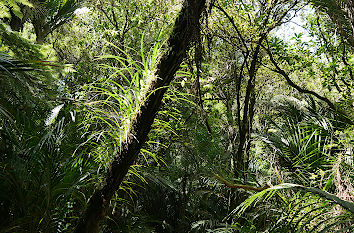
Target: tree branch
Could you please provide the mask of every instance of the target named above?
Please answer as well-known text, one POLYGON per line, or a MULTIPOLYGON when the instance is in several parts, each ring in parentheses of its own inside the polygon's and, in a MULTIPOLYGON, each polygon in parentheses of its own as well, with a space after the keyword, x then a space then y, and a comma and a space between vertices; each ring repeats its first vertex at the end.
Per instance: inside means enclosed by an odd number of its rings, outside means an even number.
POLYGON ((266 185, 265 187, 256 187, 248 185, 236 184, 232 184, 223 178, 215 174, 214 173, 214 177, 218 180, 222 182, 228 187, 232 189, 242 189, 250 191, 258 191, 256 192, 262 191, 270 187, 266 185))
POLYGON ((282 69, 280 67, 276 61, 275 60, 272 53, 269 48, 263 46, 267 52, 272 63, 275 67, 277 69, 271 69, 275 72, 283 76, 286 80, 289 85, 294 88, 301 93, 309 94, 314 96, 319 99, 327 103, 328 106, 332 109, 337 111, 337 109, 336 107, 328 98, 324 97, 313 91, 302 88, 296 84, 292 81, 287 73, 282 69))

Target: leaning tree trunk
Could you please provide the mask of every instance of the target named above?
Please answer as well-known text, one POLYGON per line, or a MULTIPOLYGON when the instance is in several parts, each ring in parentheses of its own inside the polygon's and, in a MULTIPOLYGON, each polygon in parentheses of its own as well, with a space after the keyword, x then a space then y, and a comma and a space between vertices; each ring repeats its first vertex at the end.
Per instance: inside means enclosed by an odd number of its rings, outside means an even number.
POLYGON ((185 0, 181 11, 175 22, 174 28, 168 42, 169 50, 161 59, 158 65, 156 74, 158 78, 150 84, 148 93, 152 93, 141 107, 139 112, 136 117, 127 140, 123 145, 120 152, 111 164, 105 177, 105 181, 101 188, 97 189, 89 201, 88 205, 77 226, 75 232, 80 233, 91 233, 98 232, 99 223, 104 217, 109 206, 110 201, 112 197, 118 189, 129 169, 136 159, 139 153, 141 148, 146 140, 152 124, 160 106, 167 87, 173 79, 175 74, 186 55, 187 50, 193 38, 196 38, 199 32, 199 21, 202 12, 205 6, 205 0, 185 0))

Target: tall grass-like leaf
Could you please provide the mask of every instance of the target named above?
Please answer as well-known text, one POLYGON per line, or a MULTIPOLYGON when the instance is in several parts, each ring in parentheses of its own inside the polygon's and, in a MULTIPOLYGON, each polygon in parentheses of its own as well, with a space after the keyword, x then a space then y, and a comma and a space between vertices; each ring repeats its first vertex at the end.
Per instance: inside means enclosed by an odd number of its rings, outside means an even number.
MULTIPOLYGON (((328 211, 333 211, 333 205, 328 202, 321 203, 321 201, 310 203, 310 204, 297 207, 296 206, 290 207, 296 211, 290 214, 291 218, 287 217, 283 218, 285 225, 289 232, 306 232, 305 228, 312 232, 319 229, 323 225, 322 231, 324 232, 332 227, 336 227, 342 224, 350 224, 354 219, 345 213, 331 218, 328 211), (311 226, 314 219, 325 219, 319 222, 317 225, 311 226), (340 221, 334 219, 342 219, 340 221)), ((245 212, 247 208, 254 207, 262 201, 267 201, 267 198, 272 198, 278 191, 289 189, 304 192, 308 192, 312 195, 318 196, 335 204, 339 205, 354 214, 354 203, 340 199, 334 195, 326 192, 322 190, 310 187, 306 187, 301 185, 285 183, 264 190, 251 196, 235 209, 231 214, 240 216, 245 212)), ((274 227, 271 232, 277 232, 274 227)), ((303 200, 298 202, 299 204, 307 200, 303 200)))

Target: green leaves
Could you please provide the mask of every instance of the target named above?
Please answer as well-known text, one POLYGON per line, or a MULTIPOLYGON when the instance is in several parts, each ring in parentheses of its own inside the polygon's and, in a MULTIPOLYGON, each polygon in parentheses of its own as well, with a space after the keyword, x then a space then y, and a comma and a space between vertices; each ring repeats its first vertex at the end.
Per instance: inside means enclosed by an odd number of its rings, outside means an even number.
POLYGON ((351 202, 343 200, 334 195, 319 189, 295 184, 284 183, 264 190, 253 195, 236 208, 231 214, 238 216, 238 218, 249 208, 254 208, 261 205, 261 201, 268 202, 272 199, 275 199, 275 194, 283 198, 289 195, 284 192, 281 193, 281 190, 290 189, 295 191, 300 190, 306 194, 302 198, 300 197, 304 194, 296 193, 293 198, 289 197, 284 204, 285 208, 280 213, 279 220, 273 224, 273 228, 269 229, 269 232, 305 232, 325 232, 330 229, 337 230, 341 230, 342 228, 351 229, 352 227, 346 228, 353 220, 352 216, 348 213, 344 212, 334 216, 332 212, 333 205, 326 201, 313 197, 314 194, 326 200, 329 200, 338 205, 352 212, 354 211, 354 204, 351 202))
POLYGON ((5 18, 11 18, 11 12, 16 16, 20 18, 24 17, 21 11, 21 7, 18 5, 21 4, 25 6, 32 7, 33 7, 32 3, 31 3, 27 0, 4 0, 0 2, 0 19, 5 18))
MULTIPOLYGON (((140 54, 141 58, 141 62, 135 60, 130 54, 113 44, 109 44, 121 52, 124 56, 108 55, 101 56, 98 60, 116 60, 120 66, 114 67, 107 65, 102 65, 102 68, 107 69, 111 75, 86 86, 86 93, 93 97, 84 103, 86 116, 83 126, 90 135, 90 139, 88 143, 94 143, 97 147, 97 151, 93 153, 98 162, 108 165, 120 149, 123 143, 125 143, 129 135, 128 134, 141 107, 148 95, 154 94, 148 91, 149 84, 155 80, 155 68, 160 52, 161 44, 158 40, 147 54, 144 50, 144 37, 142 37, 140 54), (96 130, 92 131, 93 127, 96 130)), ((142 153, 146 155, 150 152, 146 151, 142 153)))

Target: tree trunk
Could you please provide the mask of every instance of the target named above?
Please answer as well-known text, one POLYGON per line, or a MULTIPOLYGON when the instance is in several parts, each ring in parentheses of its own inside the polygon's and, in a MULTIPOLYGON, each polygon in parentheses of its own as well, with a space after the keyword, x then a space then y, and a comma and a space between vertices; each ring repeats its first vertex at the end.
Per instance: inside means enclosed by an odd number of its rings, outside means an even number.
MULTIPOLYGON (((246 136, 250 133, 250 127, 251 123, 249 122, 253 120, 253 114, 255 102, 255 96, 254 90, 256 75, 258 67, 260 56, 261 43, 262 43, 266 36, 266 34, 262 34, 259 40, 254 52, 252 56, 251 64, 249 70, 249 77, 246 89, 242 121, 240 121, 239 128, 239 142, 236 156, 236 160, 238 164, 238 171, 242 170, 240 174, 244 174, 243 170, 245 164, 244 161, 244 154, 247 149, 248 137, 250 136, 246 136)), ((238 114, 241 115, 240 111, 238 114)))
POLYGON ((111 164, 105 177, 105 181, 101 188, 97 189, 89 201, 88 205, 77 226, 75 232, 80 233, 91 233, 98 232, 99 221, 103 219, 109 206, 110 201, 112 197, 118 189, 129 169, 136 159, 139 153, 141 148, 146 140, 152 124, 160 106, 167 87, 173 79, 176 72, 185 56, 191 42, 195 38, 199 32, 199 21, 202 12, 205 6, 205 0, 185 0, 181 11, 175 22, 174 28, 168 42, 169 50, 161 59, 158 65, 156 74, 158 78, 151 83, 148 94, 152 93, 141 107, 140 111, 137 115, 126 142, 122 146, 120 152, 111 164))

